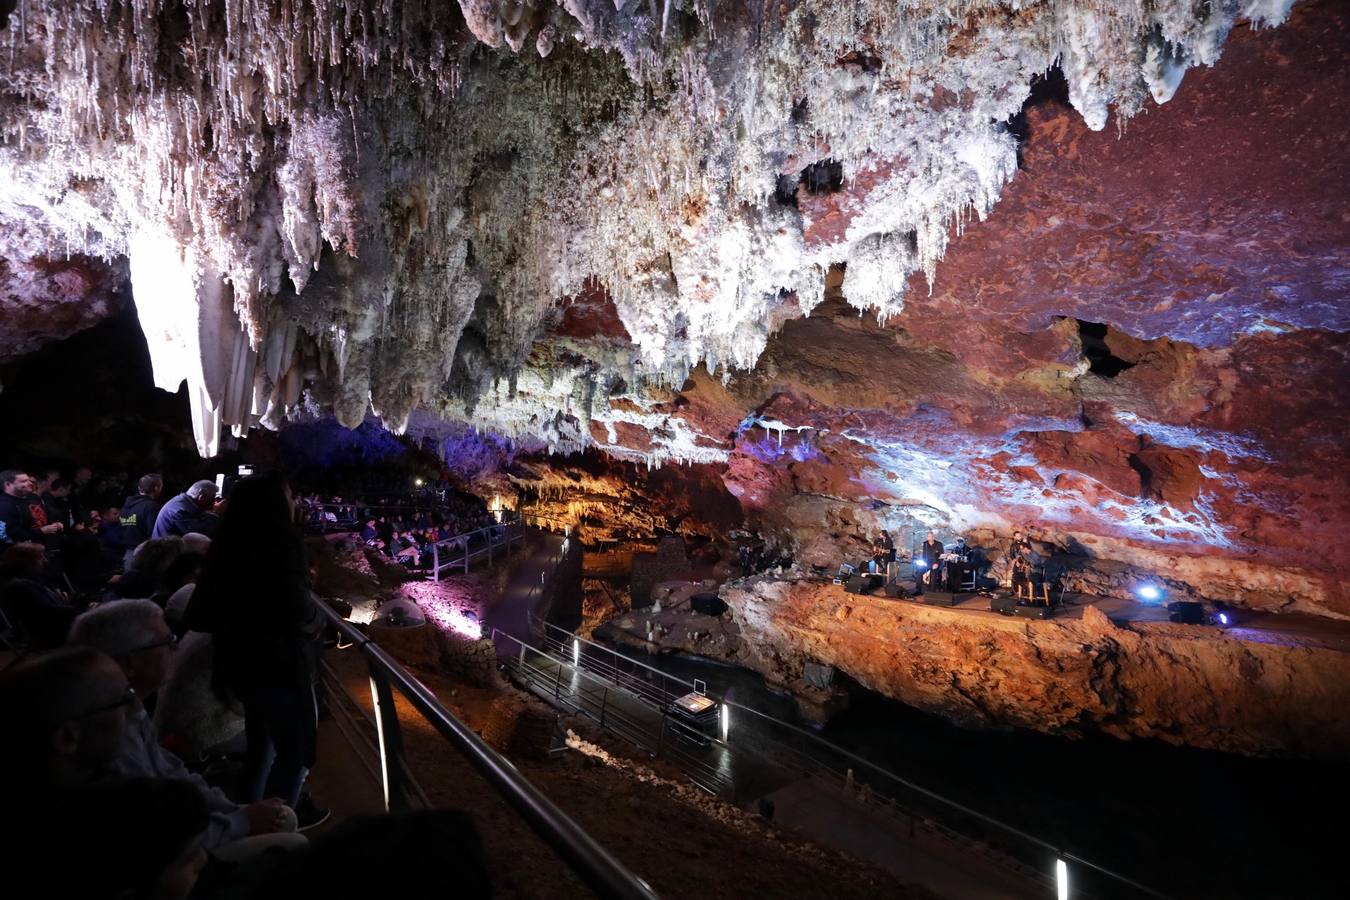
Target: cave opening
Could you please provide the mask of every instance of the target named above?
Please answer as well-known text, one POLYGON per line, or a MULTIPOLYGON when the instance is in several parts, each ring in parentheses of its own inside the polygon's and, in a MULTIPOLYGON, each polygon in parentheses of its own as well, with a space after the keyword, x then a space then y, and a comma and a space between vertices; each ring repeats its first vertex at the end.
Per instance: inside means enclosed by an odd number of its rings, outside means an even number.
POLYGON ((842 161, 837 161, 832 158, 826 158, 804 168, 800 174, 800 182, 810 194, 826 194, 839 191, 842 187, 844 182, 842 161))
POLYGON ((1023 165, 1023 149, 1030 135, 1029 111, 1037 107, 1048 106, 1070 107, 1068 82, 1061 68, 1056 64, 1044 73, 1033 77, 1030 86, 1030 91, 1020 110, 1005 122, 1005 128, 1017 141, 1017 160, 1019 170, 1023 165))
POLYGON ((1109 329, 1107 324, 1076 319, 1082 352, 1089 363, 1089 372, 1104 378, 1113 378, 1132 367, 1136 364, 1115 355, 1110 349, 1106 339, 1109 329))

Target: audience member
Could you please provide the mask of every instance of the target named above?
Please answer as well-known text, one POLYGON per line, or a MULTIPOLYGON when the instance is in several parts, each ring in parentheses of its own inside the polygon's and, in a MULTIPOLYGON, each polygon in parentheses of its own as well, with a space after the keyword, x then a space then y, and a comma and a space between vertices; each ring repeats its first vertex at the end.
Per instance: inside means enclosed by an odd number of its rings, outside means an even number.
MULTIPOLYGON (((294 830, 295 817, 280 800, 263 800, 240 807, 188 769, 178 757, 161 746, 158 731, 143 702, 152 700, 165 682, 176 641, 159 606, 149 600, 121 600, 107 603, 78 617, 70 630, 70 644, 90 646, 110 656, 121 668, 138 700, 128 708, 123 751, 109 766, 115 774, 177 780, 189 783, 201 793, 210 814, 202 845, 214 852, 251 835, 269 835, 294 830)), ((233 853, 250 853, 263 849, 256 842, 233 853)))
MULTIPOLYGON (((289 490, 279 474, 245 476, 236 485, 187 611, 190 628, 213 634, 216 684, 239 698, 245 709, 247 745, 240 797, 249 803, 267 795, 281 798, 294 808, 299 801, 305 777, 316 758, 317 714, 313 685, 322 619, 312 596, 302 540, 295 526, 289 490)), ((308 804, 297 811, 305 824, 327 817, 326 811, 308 804)))
POLYGON ((352 819, 301 853, 294 854, 239 895, 250 900, 294 900, 299 897, 423 897, 452 896, 459 900, 486 900, 494 895, 478 830, 467 813, 453 810, 421 810, 412 812, 352 819), (398 865, 352 865, 352 860, 398 860, 398 865))
POLYGON ((64 526, 57 522, 48 523, 45 506, 34 492, 35 483, 27 473, 12 469, 0 472, 0 541, 0 547, 23 542, 43 543, 47 536, 58 534, 64 526))
POLYGON ((219 522, 218 518, 211 512, 215 505, 217 487, 215 482, 207 480, 194 482, 187 490, 168 501, 159 512, 153 528, 152 537, 157 538, 190 533, 200 533, 208 536, 213 533, 219 522))
POLYGON ((112 585, 112 595, 122 598, 145 598, 154 596, 160 588, 163 578, 173 564, 184 552, 184 539, 178 535, 164 538, 152 539, 143 543, 132 552, 126 566, 126 570, 120 579, 112 585))
POLYGON ((160 507, 158 500, 163 488, 163 478, 157 474, 147 474, 140 478, 137 485, 138 494, 126 498, 121 507, 120 519, 126 564, 130 564, 132 555, 140 545, 151 538, 160 507))
POLYGON ((137 700, 124 673, 112 659, 90 647, 69 647, 26 657, 0 672, 0 712, 4 717, 4 741, 0 743, 0 771, 23 776, 9 780, 8 799, 13 800, 16 794, 41 804, 46 791, 85 785, 120 756, 127 726, 126 712, 137 700))
POLYGON ((4 843, 10 860, 7 874, 26 897, 29 889, 41 888, 41 896, 87 900, 184 900, 192 893, 207 859, 200 840, 208 817, 199 793, 181 782, 138 778, 109 780, 49 795, 43 803, 19 816, 7 809, 13 833, 4 843))
POLYGON ((47 576, 47 562, 44 547, 38 543, 24 542, 9 547, 0 558, 0 608, 20 632, 30 649, 40 650, 57 648, 63 643, 66 632, 77 613, 76 606, 66 592, 59 590, 47 576))

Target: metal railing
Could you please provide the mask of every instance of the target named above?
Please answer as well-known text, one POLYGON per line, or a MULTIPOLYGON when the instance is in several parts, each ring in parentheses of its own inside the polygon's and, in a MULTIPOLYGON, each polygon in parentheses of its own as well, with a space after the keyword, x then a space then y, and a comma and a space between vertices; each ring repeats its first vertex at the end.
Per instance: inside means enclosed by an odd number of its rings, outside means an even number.
MULTIPOLYGON (((498 653, 537 693, 572 712, 586 716, 651 753, 678 763, 695 783, 715 793, 728 793, 734 771, 775 769, 817 779, 854 798, 863 799, 896 816, 914 836, 916 824, 958 840, 979 840, 987 846, 983 856, 1011 873, 1053 889, 1056 877, 1047 861, 1062 860, 1079 868, 1073 895, 1081 897, 1114 896, 1165 898, 1164 894, 1071 851, 901 777, 805 729, 726 698, 708 694, 729 710, 729 732, 723 736, 711 735, 697 751, 686 741, 670 740, 669 711, 674 700, 700 687, 689 681, 538 620, 534 625, 541 634, 539 647, 518 646, 514 652, 498 653), (603 686, 587 683, 587 674, 603 686), (617 704, 619 694, 628 700, 617 704)), ((494 632, 494 640, 514 638, 494 632)))
POLYGON ((524 527, 519 521, 509 520, 436 541, 431 544, 432 562, 430 571, 435 580, 441 580, 443 571, 461 567, 466 574, 472 562, 485 557, 490 565, 493 559, 494 550, 507 549, 512 544, 523 540, 525 534, 524 527))
POLYGON ((395 659, 324 603, 318 606, 341 637, 356 646, 367 661, 378 736, 380 778, 388 811, 409 807, 410 780, 402 752, 401 731, 394 699, 395 689, 484 777, 489 784, 599 897, 629 900, 654 900, 657 896, 641 878, 634 874, 520 774, 512 763, 492 748, 445 707, 428 688, 406 671, 395 659))

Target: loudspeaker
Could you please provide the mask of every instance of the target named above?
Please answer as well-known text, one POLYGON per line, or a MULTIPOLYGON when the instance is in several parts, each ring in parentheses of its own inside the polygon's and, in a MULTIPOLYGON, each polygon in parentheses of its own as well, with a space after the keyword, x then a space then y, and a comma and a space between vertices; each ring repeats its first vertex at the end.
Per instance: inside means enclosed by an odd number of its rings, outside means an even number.
POLYGON ((895 582, 885 585, 885 596, 892 598, 909 597, 912 593, 912 587, 909 583, 895 582))
POLYGON ((1175 601, 1168 604, 1169 617, 1170 621, 1185 624, 1205 624, 1205 613, 1203 604, 1196 601, 1175 601))
POLYGON ((921 601, 925 604, 929 605, 948 606, 953 606, 958 602, 959 596, 950 592, 934 591, 927 591, 921 596, 921 601))
POLYGON ((1014 606, 1012 614, 1019 617, 1034 619, 1050 619, 1052 612, 1050 608, 1043 606, 1014 606))
POLYGON ((864 579, 860 576, 853 576, 848 578, 845 584, 845 588, 846 592, 854 594, 861 594, 865 592, 864 579))
POLYGON ((1010 595, 996 595, 990 598, 990 609, 1003 615, 1008 616, 1012 616, 1017 604, 1016 598, 1010 595))

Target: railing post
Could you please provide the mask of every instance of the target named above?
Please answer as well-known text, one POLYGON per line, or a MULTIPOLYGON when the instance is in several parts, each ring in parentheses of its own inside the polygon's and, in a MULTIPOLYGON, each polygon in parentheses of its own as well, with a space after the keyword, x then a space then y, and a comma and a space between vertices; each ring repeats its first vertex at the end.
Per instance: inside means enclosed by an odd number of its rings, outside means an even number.
POLYGON ((387 681, 371 662, 370 667, 370 683, 378 736, 384 802, 387 811, 406 809, 408 805, 406 798, 403 781, 401 734, 394 699, 387 681))
POLYGON ((657 745, 654 754, 654 756, 659 758, 661 753, 666 725, 666 716, 664 708, 661 717, 657 745))
POLYGON ((559 660, 555 682, 554 690, 555 692, 555 699, 560 699, 560 688, 561 676, 564 664, 559 660))
POLYGON ((602 728, 606 727, 606 713, 607 705, 608 687, 605 687, 602 697, 602 707, 600 713, 600 724, 602 728))
POLYGON ((435 581, 440 581, 439 543, 440 542, 433 542, 433 577, 435 581))

